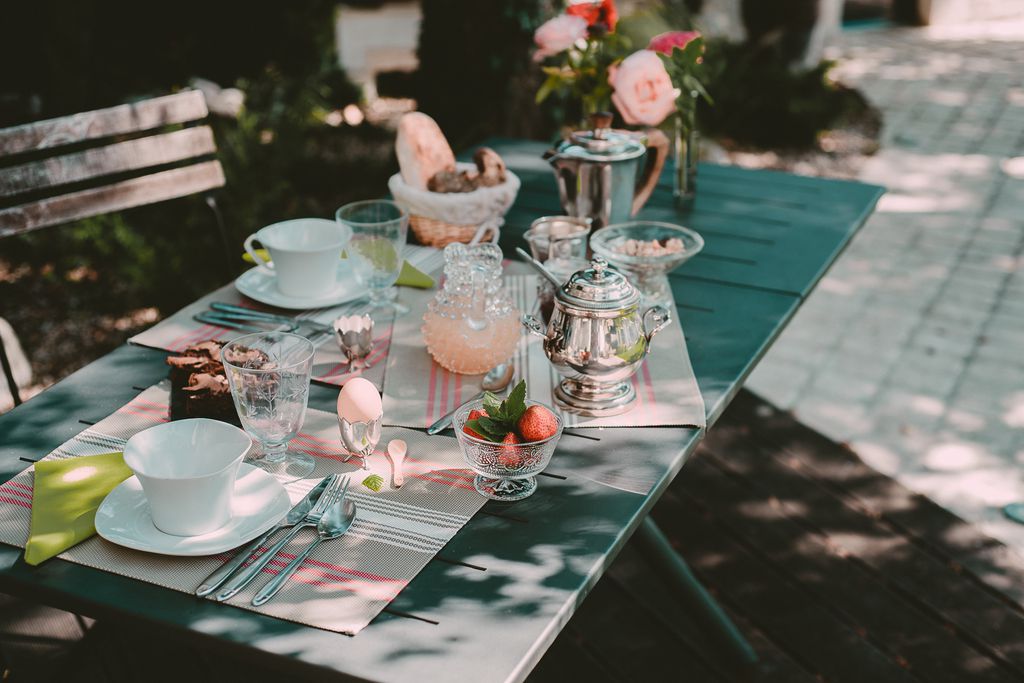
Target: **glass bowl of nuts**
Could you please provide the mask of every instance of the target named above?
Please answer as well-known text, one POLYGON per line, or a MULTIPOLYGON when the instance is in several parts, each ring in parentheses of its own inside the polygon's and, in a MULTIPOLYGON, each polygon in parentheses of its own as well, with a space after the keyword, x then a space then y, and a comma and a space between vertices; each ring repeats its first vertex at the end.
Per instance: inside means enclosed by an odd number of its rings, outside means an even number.
POLYGON ((632 221, 607 226, 593 233, 590 239, 591 249, 625 274, 641 293, 644 306, 672 304, 672 296, 667 274, 701 251, 705 242, 697 232, 689 228, 669 223, 649 221, 632 221))

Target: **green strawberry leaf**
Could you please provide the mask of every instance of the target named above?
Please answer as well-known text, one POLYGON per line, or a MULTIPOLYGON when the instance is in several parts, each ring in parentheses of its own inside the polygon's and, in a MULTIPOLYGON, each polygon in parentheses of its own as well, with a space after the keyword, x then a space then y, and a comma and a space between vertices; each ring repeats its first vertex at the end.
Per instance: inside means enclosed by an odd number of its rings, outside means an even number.
POLYGON ((508 422, 515 425, 526 410, 525 398, 527 389, 525 380, 521 380, 513 389, 502 405, 503 409, 503 413, 502 417, 508 422))
POLYGON ((497 418, 501 410, 500 403, 500 397, 490 392, 485 392, 483 403, 484 409, 488 414, 489 416, 497 418))
POLYGON ((480 420, 488 418, 480 418, 478 419, 470 420, 465 423, 465 426, 471 429, 485 439, 491 441, 500 441, 502 437, 497 437, 497 435, 492 433, 484 426, 480 422, 480 420))
POLYGON ((482 417, 477 420, 478 425, 483 428, 484 432, 478 432, 482 434, 489 440, 496 442, 501 442, 504 437, 510 429, 505 421, 496 419, 489 417, 482 417))
POLYGON ((384 480, 383 477, 377 474, 373 474, 362 480, 362 485, 375 492, 379 492, 382 488, 384 484, 384 480))

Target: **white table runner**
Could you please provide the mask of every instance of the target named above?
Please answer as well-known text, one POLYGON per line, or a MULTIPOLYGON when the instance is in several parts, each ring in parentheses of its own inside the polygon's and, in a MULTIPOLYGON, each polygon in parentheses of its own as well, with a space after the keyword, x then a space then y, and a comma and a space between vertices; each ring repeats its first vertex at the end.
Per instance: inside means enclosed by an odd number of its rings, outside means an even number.
MULTIPOLYGON (((401 300, 412 310, 395 321, 384 381, 384 415, 387 424, 416 428, 424 428, 480 391, 482 376, 451 373, 434 363, 426 350, 420 330, 423 314, 434 292, 405 290, 401 300)), ((655 337, 649 356, 632 380, 638 398, 635 407, 622 415, 597 418, 579 416, 561 411, 566 427, 585 427, 706 426, 705 407, 689 359, 684 335, 676 319, 655 337)), ((553 405, 552 390, 560 379, 544 353, 541 338, 526 333, 525 328, 518 349, 512 360, 516 370, 516 381, 525 377, 531 399, 553 405)), ((521 264, 506 269, 505 284, 520 311, 532 312, 536 302, 536 275, 515 273, 521 264)))

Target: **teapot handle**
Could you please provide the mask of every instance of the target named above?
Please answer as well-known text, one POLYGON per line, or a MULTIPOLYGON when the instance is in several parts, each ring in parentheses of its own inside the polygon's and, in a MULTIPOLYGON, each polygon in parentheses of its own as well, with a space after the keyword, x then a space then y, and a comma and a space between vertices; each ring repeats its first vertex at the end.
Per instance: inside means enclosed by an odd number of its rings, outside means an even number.
POLYGON ((647 148, 654 151, 655 156, 653 162, 646 165, 645 173, 640 182, 634 194, 631 212, 631 216, 637 214, 644 205, 652 193, 657 183, 669 152, 670 144, 667 134, 656 128, 648 128, 645 132, 647 139, 647 148))
POLYGON ((671 312, 664 306, 657 305, 648 309, 643 315, 643 322, 644 332, 648 344, 648 348, 654 336, 672 322, 671 312))

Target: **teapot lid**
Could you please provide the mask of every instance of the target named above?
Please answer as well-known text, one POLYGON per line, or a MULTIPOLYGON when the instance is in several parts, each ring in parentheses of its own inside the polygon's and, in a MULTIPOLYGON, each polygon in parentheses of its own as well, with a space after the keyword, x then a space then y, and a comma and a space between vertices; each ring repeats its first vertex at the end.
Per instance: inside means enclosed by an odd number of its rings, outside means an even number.
POLYGON ((646 146, 632 134, 614 130, 610 127, 612 122, 612 115, 607 112, 598 112, 591 116, 592 129, 572 132, 569 141, 564 141, 558 150, 561 154, 593 161, 619 161, 637 158, 646 151, 646 146))
POLYGON ((623 308, 636 304, 640 298, 638 290, 619 271, 609 267, 608 261, 596 255, 588 268, 575 272, 560 289, 557 294, 558 299, 574 307, 591 310, 607 310, 623 308))

